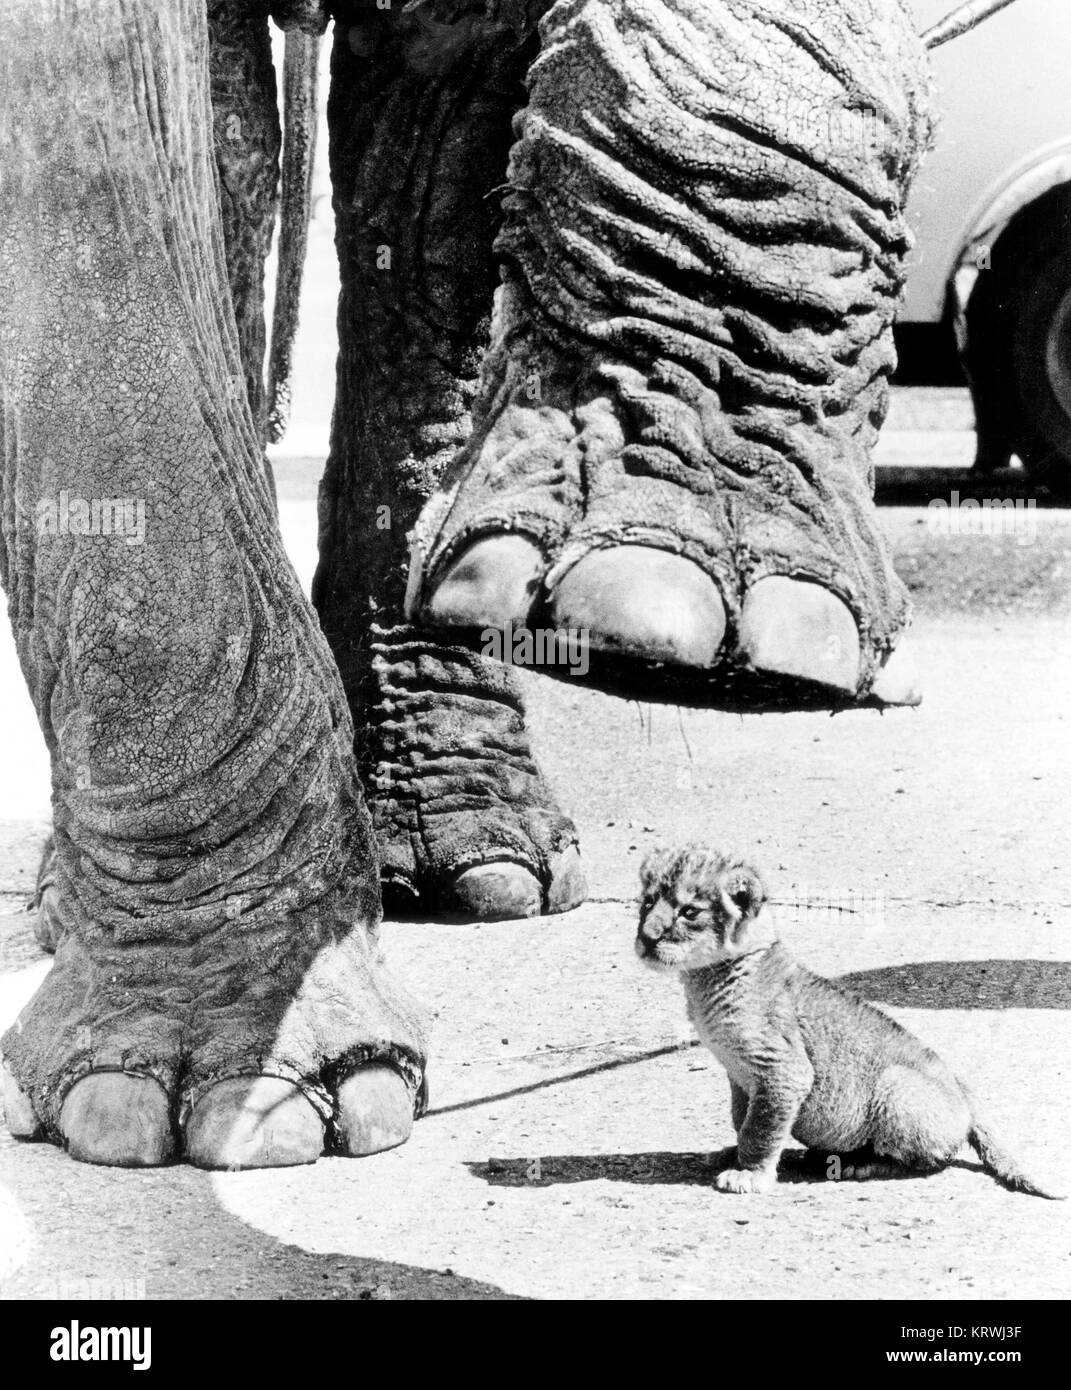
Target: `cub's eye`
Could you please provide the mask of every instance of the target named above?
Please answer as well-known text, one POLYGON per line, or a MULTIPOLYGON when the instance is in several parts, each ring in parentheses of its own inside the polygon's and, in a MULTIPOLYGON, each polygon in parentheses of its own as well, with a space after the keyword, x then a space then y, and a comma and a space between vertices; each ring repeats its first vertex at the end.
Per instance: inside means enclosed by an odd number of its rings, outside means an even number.
POLYGON ((702 914, 702 908, 694 904, 690 904, 681 908, 679 914, 684 921, 691 922, 695 922, 702 914))

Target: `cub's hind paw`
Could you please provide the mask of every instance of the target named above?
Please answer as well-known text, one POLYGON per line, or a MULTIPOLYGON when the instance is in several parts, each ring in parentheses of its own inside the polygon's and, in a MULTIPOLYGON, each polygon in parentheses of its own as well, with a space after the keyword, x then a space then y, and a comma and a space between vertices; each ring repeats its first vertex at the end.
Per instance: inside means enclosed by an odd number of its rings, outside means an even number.
POLYGON ((744 1170, 732 1168, 719 1173, 715 1180, 715 1186, 719 1191, 743 1194, 763 1194, 771 1192, 776 1184, 776 1172, 764 1170, 744 1170))

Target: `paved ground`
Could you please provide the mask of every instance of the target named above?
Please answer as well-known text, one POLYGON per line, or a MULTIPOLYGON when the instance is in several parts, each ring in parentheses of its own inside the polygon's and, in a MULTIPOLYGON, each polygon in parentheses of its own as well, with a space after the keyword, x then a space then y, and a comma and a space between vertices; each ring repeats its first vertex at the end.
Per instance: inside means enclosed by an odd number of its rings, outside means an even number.
MULTIPOLYGON (((974 440, 965 392, 899 392, 878 459, 886 469, 930 469, 903 504, 882 513, 919 612, 914 641, 925 673, 926 703, 917 713, 739 717, 628 704, 562 684, 530 680, 531 724, 543 765, 579 824, 592 885, 592 901, 568 917, 487 927, 388 923, 384 933, 397 969, 439 1011, 431 1074, 432 1110, 404 1149, 359 1162, 333 1159, 299 1170, 213 1176, 186 1168, 124 1173, 76 1164, 56 1149, 0 1139, 0 1292, 16 1298, 135 1291, 151 1297, 659 1297, 1066 1297, 1071 1291, 1071 1209, 1002 1191, 970 1159, 934 1179, 856 1186, 790 1181, 771 1199, 734 1199, 712 1191, 706 1153, 730 1141, 727 1084, 717 1065, 690 1043, 676 986, 641 971, 631 953, 636 865, 648 844, 704 837, 752 849, 773 882, 784 936, 814 968, 851 980, 936 1047, 973 1083, 1031 1167, 1071 1188, 1071 1127, 1066 1100, 1071 1053, 1067 794, 1071 781, 1071 518, 1065 510, 1025 514, 1034 534, 935 536, 926 504, 948 494, 946 471, 969 465, 974 440)), ((5 733, 0 790, 0 1023, 5 1027, 48 969, 23 910, 48 816, 48 764, 5 626, 0 629, 0 696, 5 733)), ((306 292, 293 427, 275 459, 287 545, 306 585, 315 562, 315 485, 326 442, 333 360, 330 221, 313 224, 314 277, 306 292)))
MULTIPOLYGON (((817 969, 852 981, 943 1053, 974 1085, 1029 1166, 1071 1188, 1071 1124, 1066 1103, 1071 1057, 1067 787, 1071 785, 1069 591, 1071 523, 1066 512, 1039 513, 1037 537, 934 537, 921 504, 883 513, 921 610, 914 637, 928 692, 919 712, 740 717, 623 703, 580 688, 529 679, 533 734, 545 767, 581 827, 593 900, 566 918, 491 926, 387 924, 386 941, 397 968, 438 1011, 429 1113, 406 1148, 360 1162, 333 1159, 299 1170, 209 1176, 184 1167, 139 1173, 89 1168, 48 1147, 0 1141, 1 1291, 17 1298, 139 1288, 150 1297, 794 1297, 1066 1297, 1071 1291, 1071 1209, 1000 1190, 969 1157, 934 1179, 853 1186, 790 1180, 770 1199, 735 1199, 712 1191, 706 1152, 730 1141, 727 1084, 713 1060, 689 1043, 677 988, 640 970, 631 954, 636 864, 648 844, 698 837, 749 847, 770 875, 785 937, 817 969)), ((6 1024, 48 969, 21 911, 47 813, 46 769, 6 639, 0 650, 0 694, 11 700, 0 815, 0 1011, 6 1024)), ((948 462, 965 428, 963 400, 944 394, 900 398, 900 423, 884 447, 915 463, 948 462)), ((282 464, 284 528, 306 579, 313 557, 312 468, 282 464)))

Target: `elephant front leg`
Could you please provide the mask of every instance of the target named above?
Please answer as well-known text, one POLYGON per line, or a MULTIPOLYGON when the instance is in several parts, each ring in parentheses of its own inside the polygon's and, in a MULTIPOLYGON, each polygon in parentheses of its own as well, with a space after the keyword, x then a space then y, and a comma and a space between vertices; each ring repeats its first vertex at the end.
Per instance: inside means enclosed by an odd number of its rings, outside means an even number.
POLYGON ((907 620, 907 604, 873 511, 870 452, 885 412, 894 319, 909 237, 901 210, 928 128, 925 56, 900 0, 803 0, 787 8, 753 0, 561 0, 543 18, 527 107, 518 118, 498 253, 504 264, 471 436, 421 520, 414 555, 409 614, 434 626, 469 628, 537 619, 583 632, 601 653, 704 674, 707 699, 740 703, 772 684, 785 700, 918 702, 905 661, 892 656, 907 620))
POLYGON ((531 755, 518 682, 507 667, 405 622, 406 535, 467 433, 474 380, 485 340, 494 280, 491 246, 499 222, 496 189, 504 182, 513 112, 523 99, 522 78, 534 47, 522 24, 489 19, 482 0, 469 5, 427 4, 414 13, 350 4, 337 6, 329 118, 341 284, 338 379, 331 451, 321 489, 320 561, 313 597, 340 669, 356 722, 358 761, 375 820, 388 911, 448 912, 481 918, 519 917, 567 909, 585 895, 574 826, 558 807, 531 755))
POLYGON ((73 27, 20 0, 0 18, 0 340, 5 499, 0 557, 20 658, 52 757, 55 852, 51 885, 61 922, 53 970, 3 1039, 5 1111, 16 1134, 45 1134, 85 1161, 142 1166, 182 1155, 206 1167, 312 1162, 326 1147, 357 1154, 399 1142, 408 1135, 424 1072, 426 1016, 384 969, 377 939, 379 904, 376 850, 352 764, 352 729, 338 673, 282 547, 244 382, 225 269, 212 156, 204 0, 115 0, 83 8, 73 27))

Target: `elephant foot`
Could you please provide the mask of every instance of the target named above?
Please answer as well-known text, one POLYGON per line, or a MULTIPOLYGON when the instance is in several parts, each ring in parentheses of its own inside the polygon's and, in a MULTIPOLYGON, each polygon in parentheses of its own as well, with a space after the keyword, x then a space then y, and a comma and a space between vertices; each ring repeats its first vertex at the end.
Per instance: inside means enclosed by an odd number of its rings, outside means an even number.
MULTIPOLYGON (((79 1161, 108 1166, 149 1167, 165 1165, 180 1155, 196 1167, 234 1170, 314 1163, 326 1151, 328 1126, 297 1084, 272 1076, 233 1078, 216 1084, 197 1103, 177 1136, 168 1095, 155 1080, 119 1072, 96 1072, 83 1077, 71 1088, 60 1110, 59 1131, 63 1146, 79 1161)), ((332 1151, 359 1158, 398 1146, 409 1138, 414 1122, 413 1095, 405 1079, 391 1065, 369 1064, 352 1073, 338 1088, 332 1151)), ((37 1138, 42 1131, 29 1098, 5 1066, 3 1082, 5 1116, 9 1131, 17 1138, 37 1138)))
MULTIPOLYGON (((699 701, 748 703, 747 682, 756 693, 779 688, 777 703, 913 705, 921 700, 918 678, 901 640, 908 607, 881 536, 869 491, 867 458, 859 437, 826 430, 810 439, 806 477, 784 458, 744 483, 711 452, 693 459, 689 469, 665 462, 669 443, 695 455, 694 431, 701 424, 714 436, 719 428, 716 403, 707 403, 701 423, 689 419, 686 403, 673 401, 670 381, 656 389, 618 367, 620 391, 594 395, 609 368, 561 373, 545 366, 546 350, 523 331, 524 296, 507 284, 496 310, 508 322, 487 361, 507 377, 490 419, 457 463, 451 485, 427 504, 413 535, 406 613, 431 631, 497 632, 516 628, 564 633, 615 663, 646 663, 646 689, 678 670, 701 676, 699 701), (508 382, 535 372, 544 385, 541 406, 528 408, 508 395, 508 382), (659 421, 660 451, 642 443, 659 421), (501 362, 507 346, 522 362, 501 362)), ((611 669, 592 662, 591 679, 611 669)))
POLYGON ((573 824, 559 809, 533 757, 524 724, 523 703, 515 676, 506 666, 467 649, 446 646, 410 627, 374 628, 372 677, 374 689, 362 762, 367 768, 366 793, 380 850, 384 911, 391 916, 443 916, 473 920, 514 919, 568 911, 584 900, 587 889, 573 824))
POLYGON ((170 952, 167 980, 152 980, 158 949, 126 947, 121 956, 91 958, 78 933, 71 931, 61 940, 53 970, 3 1041, 3 1096, 6 1124, 15 1138, 56 1141, 80 1162, 123 1167, 151 1167, 182 1160, 206 1169, 248 1169, 313 1163, 322 1153, 365 1156, 404 1143, 423 1104, 424 1015, 380 963, 373 939, 336 918, 310 939, 307 923, 297 916, 242 946, 217 940, 213 973, 183 976, 180 956, 170 952))
POLYGON ((908 603, 874 512, 870 454, 885 416, 894 352, 892 332, 908 239, 903 210, 915 154, 929 135, 926 86, 915 35, 896 4, 876 7, 873 23, 851 32, 823 0, 800 0, 792 25, 770 17, 766 7, 693 6, 694 42, 681 43, 673 5, 596 2, 555 6, 544 15, 526 105, 516 118, 496 252, 502 269, 468 442, 453 459, 414 528, 406 615, 435 630, 543 626, 584 634, 595 654, 588 677, 614 689, 631 662, 649 699, 688 687, 698 702, 740 708, 916 702, 916 682, 890 661, 907 625, 908 603), (882 105, 894 91, 897 116, 868 141, 798 137, 817 90, 837 132, 857 129, 862 91, 882 105), (762 73, 766 102, 746 94, 740 80, 771 42, 778 60, 762 73))
POLYGON ((194 1105, 182 1129, 186 1160, 201 1168, 233 1170, 314 1163, 326 1150, 355 1157, 366 1156, 401 1145, 410 1137, 414 1121, 414 1094, 400 1072, 388 1064, 370 1063, 351 1073, 336 1089, 334 1115, 327 1123, 298 1085, 274 1076, 234 1077, 217 1083, 194 1105))
MULTIPOLYGON (((717 586, 698 564, 679 555, 639 544, 593 550, 568 569, 544 598, 552 628, 584 633, 592 651, 702 671, 712 669, 726 654, 727 613, 717 586)), ((733 658, 741 669, 788 678, 854 697, 860 686, 862 655, 859 631, 850 609, 836 594, 813 580, 774 575, 758 579, 746 592, 740 612, 733 658)), ((477 539, 445 572, 428 605, 427 620, 435 626, 467 628, 529 625, 535 608, 542 562, 537 546, 513 534, 477 539)), ((881 661, 867 694, 872 703, 909 707, 921 703, 920 681, 909 648, 901 644, 881 661)))

